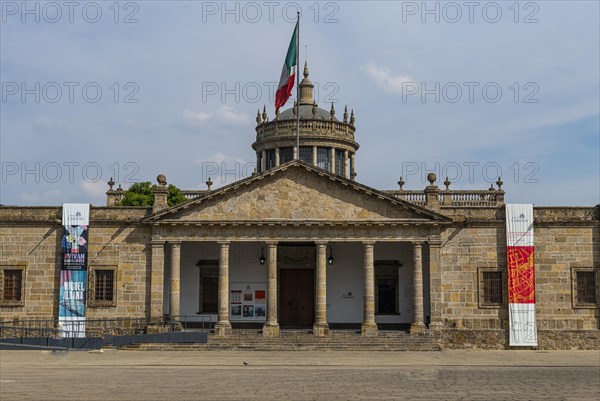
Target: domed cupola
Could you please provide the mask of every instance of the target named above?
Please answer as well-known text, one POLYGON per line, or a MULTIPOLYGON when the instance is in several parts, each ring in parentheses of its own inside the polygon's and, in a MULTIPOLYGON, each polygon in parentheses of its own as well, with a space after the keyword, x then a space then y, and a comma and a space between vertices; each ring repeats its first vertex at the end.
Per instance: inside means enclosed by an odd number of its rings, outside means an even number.
POLYGON ((355 119, 353 110, 349 119, 347 107, 345 108, 342 122, 337 118, 333 102, 329 111, 318 107, 313 96, 314 85, 310 79, 307 63, 304 64, 304 77, 299 86, 300 97, 299 102, 294 102, 294 106, 276 114, 274 120, 269 120, 264 106, 262 116, 259 109, 257 114, 256 141, 252 146, 257 155, 257 172, 263 172, 276 166, 298 158, 303 161, 343 177, 354 179, 356 175, 354 167, 354 157, 359 145, 355 140, 355 119), (299 154, 297 148, 297 112, 300 117, 299 142, 300 146, 299 154))

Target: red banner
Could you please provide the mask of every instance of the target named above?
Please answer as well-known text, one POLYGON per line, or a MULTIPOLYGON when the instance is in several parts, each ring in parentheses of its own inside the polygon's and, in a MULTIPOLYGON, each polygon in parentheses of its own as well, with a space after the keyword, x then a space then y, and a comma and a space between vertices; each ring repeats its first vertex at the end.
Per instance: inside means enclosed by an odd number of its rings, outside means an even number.
POLYGON ((534 246, 507 246, 508 269, 509 275, 508 289, 509 303, 530 304, 535 304, 534 260, 534 246))

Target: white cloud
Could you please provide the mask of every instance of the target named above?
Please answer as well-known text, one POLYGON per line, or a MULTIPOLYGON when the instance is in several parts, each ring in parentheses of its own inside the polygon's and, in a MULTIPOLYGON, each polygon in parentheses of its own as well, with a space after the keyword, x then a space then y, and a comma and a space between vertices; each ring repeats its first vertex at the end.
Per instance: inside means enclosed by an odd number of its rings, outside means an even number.
POLYGON ((182 114, 183 114, 184 119, 194 121, 200 123, 204 123, 211 119, 213 115, 214 114, 203 112, 194 112, 188 109, 185 109, 182 114))
POLYGON ((375 62, 371 60, 361 67, 372 80, 383 90, 390 93, 401 94, 403 89, 403 84, 410 82, 414 82, 412 78, 406 75, 400 74, 393 74, 390 68, 386 66, 379 67, 375 62))
POLYGON ((231 107, 223 105, 219 110, 219 114, 222 119, 232 124, 237 125, 243 125, 245 126, 251 124, 251 120, 248 115, 242 112, 238 112, 231 107))
POLYGON ((102 199, 105 195, 107 188, 107 184, 102 181, 94 182, 86 181, 82 181, 81 186, 84 193, 88 196, 96 200, 102 199))
POLYGON ((200 124, 204 124, 212 120, 218 123, 223 123, 228 125, 247 126, 251 124, 251 119, 246 113, 240 112, 232 107, 223 104, 217 111, 212 113, 203 111, 197 112, 187 109, 184 110, 182 114, 184 119, 200 124))

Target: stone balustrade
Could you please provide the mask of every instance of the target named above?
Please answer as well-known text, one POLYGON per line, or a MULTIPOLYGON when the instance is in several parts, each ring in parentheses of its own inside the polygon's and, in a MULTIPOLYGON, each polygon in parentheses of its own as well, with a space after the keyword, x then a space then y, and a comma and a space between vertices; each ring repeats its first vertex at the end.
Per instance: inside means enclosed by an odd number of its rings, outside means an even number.
MULTIPOLYGON (((336 121, 312 120, 300 120, 300 129, 303 131, 310 131, 317 136, 320 132, 329 138, 335 138, 354 141, 355 128, 347 123, 336 121)), ((256 128, 257 134, 257 141, 278 137, 291 136, 296 136, 296 120, 274 120, 269 122, 263 123, 256 128)))
MULTIPOLYGON (((495 207, 504 205, 504 190, 491 189, 489 190, 441 190, 437 197, 438 205, 442 207, 495 207)), ((383 192, 396 198, 401 199, 420 206, 428 206, 426 192, 422 190, 388 190, 383 192)))

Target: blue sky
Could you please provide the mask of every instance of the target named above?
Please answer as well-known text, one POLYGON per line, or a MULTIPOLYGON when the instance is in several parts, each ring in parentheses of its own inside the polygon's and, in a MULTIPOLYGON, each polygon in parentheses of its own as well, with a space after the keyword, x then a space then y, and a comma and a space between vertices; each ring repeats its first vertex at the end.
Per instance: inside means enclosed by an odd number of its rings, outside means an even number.
POLYGON ((2 170, 0 204, 57 205, 63 202, 88 202, 101 206, 105 201, 106 182, 112 176, 126 188, 133 181, 152 181, 163 172, 171 183, 186 189, 203 189, 209 174, 217 186, 251 173, 255 157, 250 145, 255 140, 255 112, 266 103, 269 116, 273 116, 272 97, 292 32, 296 6, 302 8, 301 60, 306 59, 306 44, 312 81, 318 86, 318 104, 328 110, 333 100, 339 116, 346 104, 356 112, 357 140, 361 146, 357 154, 357 181, 381 189, 394 189, 401 174, 408 189, 423 189, 427 172, 436 171, 441 180, 449 174, 454 189, 486 189, 501 173, 508 202, 542 205, 593 205, 600 202, 600 52, 599 3, 595 1, 475 2, 471 9, 462 2, 231 2, 167 1, 105 2, 76 2, 71 11, 61 2, 26 2, 1 1, 0 61, 2 88, 0 121, 2 170))

